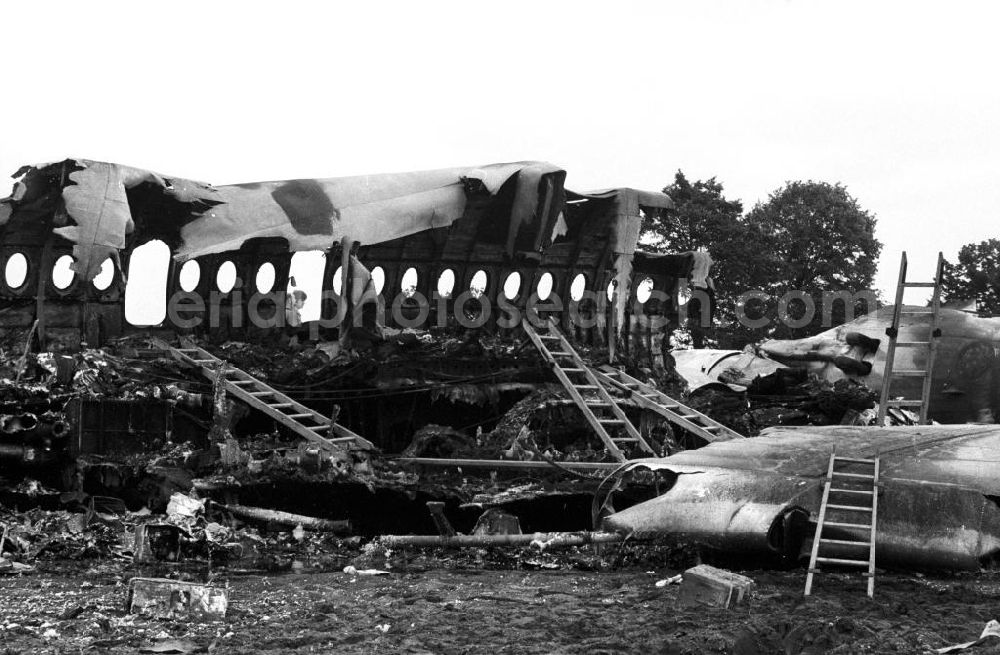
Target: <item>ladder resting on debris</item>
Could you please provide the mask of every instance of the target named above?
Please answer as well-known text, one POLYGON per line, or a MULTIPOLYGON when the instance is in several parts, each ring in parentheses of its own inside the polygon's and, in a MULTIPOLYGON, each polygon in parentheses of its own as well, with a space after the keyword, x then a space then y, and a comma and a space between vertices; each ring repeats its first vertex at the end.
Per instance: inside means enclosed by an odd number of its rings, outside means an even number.
POLYGON ((707 416, 662 393, 654 387, 611 367, 600 370, 587 365, 558 328, 551 318, 538 331, 527 321, 523 322, 524 329, 545 360, 552 366, 554 373, 613 457, 619 461, 625 460, 621 445, 633 442, 641 452, 656 454, 624 412, 623 401, 630 399, 642 409, 651 411, 708 442, 739 438, 743 436, 707 416), (612 436, 608 427, 615 427, 626 436, 612 436), (610 417, 598 412, 611 412, 610 417))
POLYGON ((919 415, 919 423, 927 425, 933 368, 937 349, 938 340, 941 335, 940 324, 940 310, 941 288, 944 262, 942 253, 938 253, 936 272, 933 282, 907 282, 907 257, 905 251, 902 254, 892 322, 885 332, 889 338, 877 417, 877 425, 884 425, 887 411, 894 408, 914 409, 919 415), (898 341, 901 315, 929 314, 931 319, 926 340, 916 341, 898 341), (901 369, 894 369, 896 348, 926 349, 925 368, 901 369), (922 391, 919 399, 902 399, 890 398, 893 380, 904 378, 922 378, 922 391), (906 288, 929 288, 933 290, 930 307, 903 309, 903 295, 906 288))
POLYGON ((819 564, 864 568, 867 579, 867 595, 872 598, 874 590, 875 562, 875 544, 880 466, 879 456, 872 459, 838 457, 834 451, 830 457, 824 489, 812 547, 804 594, 811 595, 814 575, 820 572, 819 564), (826 536, 826 531, 831 528, 838 530, 836 539, 826 536))
POLYGON ((305 439, 322 447, 333 450, 341 450, 352 447, 357 449, 374 450, 373 444, 354 432, 336 423, 331 422, 330 418, 292 399, 242 370, 231 365, 202 348, 195 346, 176 348, 158 339, 153 341, 156 347, 167 351, 174 359, 198 369, 203 376, 212 381, 216 380, 220 365, 227 366, 223 383, 227 393, 269 416, 290 431, 305 439))
POLYGON ((638 429, 630 422, 622 408, 597 376, 594 370, 586 364, 550 318, 537 332, 528 319, 522 322, 523 328, 544 359, 550 364, 554 373, 583 414, 588 423, 615 460, 626 461, 622 448, 633 444, 652 457, 657 454, 641 435, 638 429))
POLYGON ((607 386, 628 394, 631 399, 644 409, 654 412, 670 422, 688 431, 709 443, 719 441, 744 438, 743 435, 727 427, 708 416, 668 396, 654 387, 610 366, 606 366, 597 371, 598 378, 607 386))

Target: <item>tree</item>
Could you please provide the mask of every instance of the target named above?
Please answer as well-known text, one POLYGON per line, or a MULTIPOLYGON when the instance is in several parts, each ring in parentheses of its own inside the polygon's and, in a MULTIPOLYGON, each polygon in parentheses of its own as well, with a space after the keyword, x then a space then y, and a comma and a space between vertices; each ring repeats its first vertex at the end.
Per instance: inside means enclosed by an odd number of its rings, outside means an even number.
POLYGON ((976 244, 966 244, 960 249, 957 264, 952 264, 946 261, 942 283, 943 298, 948 301, 976 300, 980 315, 991 316, 1000 314, 1000 239, 989 239, 976 244))
POLYGON ((861 207, 842 185, 808 181, 789 182, 743 216, 741 202, 725 198, 722 185, 715 178, 692 183, 678 170, 673 183, 663 190, 675 201, 675 208, 659 216, 649 216, 643 227, 643 244, 675 253, 706 248, 713 260, 712 275, 716 288, 716 322, 704 332, 712 346, 737 349, 765 338, 799 338, 812 335, 844 322, 850 310, 852 317, 875 309, 871 289, 882 245, 874 236, 876 217, 861 207), (824 294, 844 294, 834 303, 824 294), (806 317, 809 304, 814 310, 806 317), (752 293, 755 298, 742 303, 752 293))
POLYGON ((760 290, 768 299, 757 303, 757 311, 769 319, 768 326, 750 329, 748 337, 799 338, 811 335, 843 322, 849 309, 852 314, 875 310, 861 299, 866 295, 873 300, 871 289, 882 244, 874 237, 876 218, 861 207, 842 185, 809 181, 790 182, 770 195, 766 202, 757 204, 744 218, 745 228, 760 249, 735 273, 747 290, 760 290), (823 293, 845 292, 856 297, 847 308, 844 302, 829 303, 823 293), (781 317, 779 300, 784 297, 788 301, 786 314, 781 317), (810 298, 814 309, 812 320, 806 320, 810 298), (824 305, 833 311, 825 317, 824 305), (833 318, 825 325, 825 318, 833 318))
MULTIPOLYGON (((642 241, 645 247, 672 252, 707 250, 713 259, 712 275, 716 286, 716 314, 719 320, 712 326, 699 326, 697 321, 689 323, 697 348, 706 338, 712 346, 729 346, 729 331, 717 329, 717 325, 735 323, 732 301, 743 290, 732 285, 733 277, 726 273, 740 268, 740 261, 748 255, 748 245, 745 239, 745 228, 741 221, 743 207, 741 201, 727 199, 724 195, 723 185, 714 178, 690 182, 680 169, 675 175, 674 182, 662 190, 674 200, 674 208, 662 214, 649 216, 643 226, 642 241)), ((700 316, 700 308, 692 308, 692 315, 700 316)))
POLYGON ((654 249, 675 252, 695 251, 701 248, 707 249, 713 256, 725 256, 726 252, 718 248, 720 238, 736 227, 743 210, 742 203, 737 200, 728 200, 723 195, 723 186, 713 177, 706 181, 698 180, 692 184, 679 169, 673 182, 662 190, 674 200, 675 207, 667 212, 649 217, 643 227, 643 242, 654 249))

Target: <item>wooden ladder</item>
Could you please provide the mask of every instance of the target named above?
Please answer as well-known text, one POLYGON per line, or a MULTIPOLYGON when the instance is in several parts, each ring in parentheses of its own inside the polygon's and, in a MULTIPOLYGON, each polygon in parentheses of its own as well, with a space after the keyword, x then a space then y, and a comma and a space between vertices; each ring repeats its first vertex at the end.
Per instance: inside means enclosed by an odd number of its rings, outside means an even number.
POLYGON ((876 424, 880 426, 884 425, 888 410, 894 408, 912 408, 918 411, 920 425, 929 423, 928 414, 933 370, 937 350, 938 340, 941 335, 940 324, 940 308, 941 288, 944 262, 942 253, 938 253, 936 272, 933 282, 907 282, 907 256, 903 251, 899 273, 892 322, 885 332, 889 338, 876 424), (931 323, 926 341, 898 341, 901 315, 918 315, 926 314, 931 315, 931 323), (894 370, 894 362, 897 347, 906 348, 926 348, 926 367, 921 368, 894 370), (922 390, 920 399, 895 399, 890 397, 892 382, 896 379, 906 377, 922 377, 922 390), (903 295, 906 288, 922 288, 933 288, 931 307, 903 310, 903 295))
POLYGON ((831 455, 812 547, 804 594, 811 595, 814 574, 820 572, 818 565, 823 564, 866 568, 867 595, 873 598, 875 569, 875 545, 880 467, 880 460, 878 456, 873 459, 838 457, 834 449, 831 455), (840 529, 837 539, 823 536, 826 528, 840 529), (847 552, 845 556, 836 551, 834 556, 827 556, 823 552, 831 548, 847 552), (869 519, 867 523, 859 521, 857 517, 869 519), (830 520, 831 514, 835 520, 830 520))
POLYGON ((653 457, 657 454, 628 419, 619 403, 611 395, 594 370, 586 364, 564 336, 552 319, 548 319, 543 326, 544 333, 538 333, 526 318, 522 323, 523 328, 544 359, 550 364, 554 373, 581 411, 588 423, 614 459, 623 462, 627 460, 621 446, 632 445, 653 457), (546 343, 552 343, 556 348, 550 349, 546 343), (561 363, 568 361, 568 366, 561 363))
POLYGON ((597 377, 607 388, 624 393, 643 409, 654 412, 674 424, 696 435, 708 443, 733 439, 742 439, 744 436, 696 410, 665 394, 654 387, 610 366, 605 366, 595 372, 597 377))
POLYGON ((227 393, 269 416, 293 433, 328 450, 335 451, 349 449, 376 450, 373 444, 354 432, 336 423, 332 423, 332 433, 337 436, 330 438, 331 422, 329 418, 276 390, 242 370, 215 356, 206 350, 191 344, 181 348, 176 348, 159 339, 153 339, 154 346, 166 351, 175 359, 198 370, 208 380, 215 382, 219 366, 227 365, 223 382, 227 393))

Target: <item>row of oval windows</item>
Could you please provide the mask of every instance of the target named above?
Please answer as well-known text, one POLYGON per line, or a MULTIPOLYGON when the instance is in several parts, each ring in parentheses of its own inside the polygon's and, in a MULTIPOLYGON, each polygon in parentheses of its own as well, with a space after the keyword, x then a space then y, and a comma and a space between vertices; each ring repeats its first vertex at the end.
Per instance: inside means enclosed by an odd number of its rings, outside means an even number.
MULTIPOLYGON (((455 275, 452 269, 447 269, 440 274, 437 283, 438 294, 443 297, 450 297, 455 285, 455 275)), ((503 285, 504 296, 509 299, 516 299, 521 287, 521 274, 515 271, 508 274, 503 285)), ((539 299, 545 302, 551 294, 555 278, 550 272, 544 272, 535 288, 539 299)), ((479 297, 487 289, 488 277, 486 271, 480 270, 475 273, 470 283, 470 290, 473 297, 479 297)), ((401 283, 401 290, 409 296, 415 292, 419 279, 417 270, 411 266, 404 274, 401 283)), ((580 272, 573 280, 570 287, 570 299, 577 302, 582 298, 587 284, 586 276, 580 272)), ((642 280, 637 288, 637 301, 644 303, 651 297, 654 284, 653 278, 647 277, 642 280)), ((607 295, 609 302, 613 298, 615 286, 613 281, 607 288, 607 295)), ((382 274, 382 281, 375 284, 376 293, 380 293, 384 284, 384 274, 382 274)), ((340 268, 334 278, 334 289, 339 288, 339 279, 340 268)), ((381 274, 381 268, 377 267, 372 273, 374 279, 376 270, 381 274)))
MULTIPOLYGON (((9 288, 18 289, 25 284, 27 273, 27 260, 22 253, 14 253, 8 258, 5 268, 5 280, 9 288)), ((54 264, 52 276, 53 284, 60 290, 67 289, 75 277, 71 267, 74 259, 69 255, 63 255, 54 264)), ((197 286, 201 276, 201 267, 197 261, 190 260, 182 266, 179 277, 180 286, 186 292, 192 292, 197 286)), ((235 287, 237 272, 234 262, 228 260, 221 264, 216 274, 216 285, 221 292, 227 293, 235 287)), ((255 280, 257 290, 262 293, 269 293, 274 285, 276 274, 273 264, 266 262, 258 268, 255 280)), ((107 290, 114 278, 114 265, 108 257, 102 264, 99 274, 94 278, 93 283, 98 290, 107 290)), ((439 275, 437 283, 438 294, 443 297, 450 297, 455 288, 456 278, 453 269, 447 269, 439 275)), ((400 288, 408 297, 415 292, 419 279, 418 271, 411 266, 403 273, 400 288)), ((515 271, 510 273, 505 280, 503 287, 505 298, 516 299, 521 286, 521 274, 515 271)), ((488 276, 484 270, 479 270, 472 277, 469 288, 473 297, 478 297, 484 293, 488 284, 488 276)), ((541 277, 536 287, 536 293, 541 301, 547 300, 551 293, 554 281, 552 274, 546 271, 541 277)), ((581 273, 574 278, 570 288, 570 295, 573 302, 581 299, 586 286, 586 277, 581 273)), ((650 298, 654 282, 648 277, 641 281, 637 290, 637 300, 643 304, 650 298)), ((385 283, 385 273, 380 265, 371 270, 372 281, 376 294, 381 294, 385 283)), ((342 281, 342 269, 338 266, 332 281, 332 289, 340 289, 342 281)), ((614 288, 613 282, 607 289, 608 300, 612 299, 614 288)))
MULTIPOLYGON (((28 266, 28 261, 23 253, 16 252, 9 257, 4 268, 4 279, 9 288, 16 290, 24 286, 27 278, 28 266)), ((75 274, 71 267, 74 261, 73 257, 69 255, 59 257, 53 267, 52 276, 52 282, 57 289, 64 290, 72 284, 75 274)), ((106 258, 102 263, 99 273, 95 276, 93 283, 96 288, 102 291, 109 288, 114 279, 114 265, 111 258, 106 258)))

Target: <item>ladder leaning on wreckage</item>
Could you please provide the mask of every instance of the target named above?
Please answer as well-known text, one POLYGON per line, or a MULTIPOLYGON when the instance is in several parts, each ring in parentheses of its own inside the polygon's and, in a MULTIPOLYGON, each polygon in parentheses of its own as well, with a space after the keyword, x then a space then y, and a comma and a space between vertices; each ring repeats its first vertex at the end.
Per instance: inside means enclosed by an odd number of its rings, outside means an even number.
MULTIPOLYGON (((907 282, 908 265, 906 252, 902 252, 891 325, 885 330, 889 340, 887 348, 876 425, 883 426, 888 413, 897 409, 911 408, 917 410, 920 424, 927 424, 933 371, 940 332, 940 310, 944 265, 943 254, 939 251, 933 280, 928 282, 907 282), (930 315, 930 322, 925 340, 899 341, 902 315, 930 315), (924 366, 907 369, 894 368, 897 348, 924 349, 925 355, 924 366), (894 380, 913 377, 922 379, 920 399, 891 396, 894 380), (902 305, 906 288, 928 288, 932 290, 929 307, 907 309, 902 305)), ((831 453, 814 536, 804 593, 808 597, 812 592, 814 575, 821 572, 820 564, 864 568, 867 580, 867 595, 872 598, 874 591, 878 496, 880 489, 880 457, 864 458, 838 456, 835 450, 831 453), (844 532, 833 538, 826 536, 827 527, 844 532)))
POLYGON ((536 330, 528 319, 522 322, 523 329, 579 409, 590 426, 616 461, 624 462, 628 459, 622 449, 634 444, 636 450, 649 456, 658 455, 626 415, 623 407, 624 401, 631 400, 641 408, 656 413, 671 423, 689 431, 709 443, 743 436, 705 415, 664 394, 654 387, 611 367, 599 369, 590 366, 585 362, 550 317, 536 330))
POLYGON ((902 252, 891 326, 885 330, 889 339, 886 356, 876 424, 880 426, 884 425, 887 413, 896 408, 908 408, 916 410, 919 416, 918 423, 929 424, 929 408, 933 371, 941 329, 940 311, 944 264, 943 253, 938 253, 934 279, 929 282, 907 282, 907 254, 902 252), (930 315, 930 323, 925 340, 911 341, 898 341, 901 315, 930 315), (924 349, 925 353, 925 363, 924 368, 894 369, 896 348, 924 349), (892 398, 892 382, 903 377, 922 379, 920 399, 892 398), (931 288, 932 293, 929 307, 913 308, 904 308, 903 296, 906 288, 931 288))
POLYGON ((835 449, 831 453, 812 545, 804 593, 808 597, 812 592, 814 575, 821 572, 820 564, 844 567, 859 567, 866 570, 863 574, 867 579, 867 596, 873 598, 874 590, 878 496, 880 488, 880 457, 866 458, 838 456, 835 449), (825 531, 829 528, 841 531, 831 538, 825 531))
POLYGON ((312 443, 329 451, 358 450, 377 450, 372 443, 345 427, 338 424, 322 414, 296 401, 242 370, 213 355, 206 350, 189 343, 179 349, 159 339, 153 339, 154 347, 168 352, 172 358, 198 370, 203 376, 212 381, 216 380, 220 366, 226 367, 222 383, 227 393, 270 417, 292 432, 312 443))

